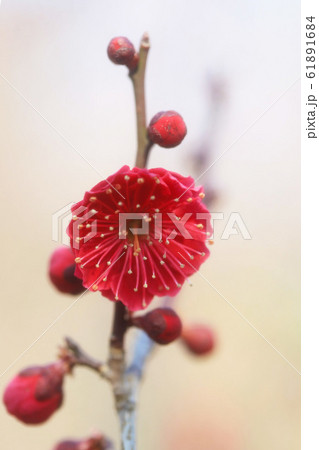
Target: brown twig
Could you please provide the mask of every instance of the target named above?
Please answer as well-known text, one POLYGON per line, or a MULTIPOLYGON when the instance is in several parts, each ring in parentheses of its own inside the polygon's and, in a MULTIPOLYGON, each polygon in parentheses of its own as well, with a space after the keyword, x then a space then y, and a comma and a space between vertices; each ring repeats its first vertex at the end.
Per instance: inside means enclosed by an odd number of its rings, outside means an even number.
POLYGON ((150 46, 148 33, 144 33, 141 42, 139 52, 139 60, 137 69, 129 74, 132 81, 134 90, 137 125, 137 144, 136 167, 142 168, 146 166, 147 160, 152 144, 149 140, 147 135, 146 118, 145 93, 145 73, 148 53, 150 46))
POLYGON ((107 367, 104 363, 93 358, 84 351, 74 340, 69 337, 65 337, 65 346, 60 349, 59 357, 63 360, 69 365, 70 369, 77 366, 84 366, 93 370, 99 374, 103 378, 110 381, 110 377, 107 373, 107 367))

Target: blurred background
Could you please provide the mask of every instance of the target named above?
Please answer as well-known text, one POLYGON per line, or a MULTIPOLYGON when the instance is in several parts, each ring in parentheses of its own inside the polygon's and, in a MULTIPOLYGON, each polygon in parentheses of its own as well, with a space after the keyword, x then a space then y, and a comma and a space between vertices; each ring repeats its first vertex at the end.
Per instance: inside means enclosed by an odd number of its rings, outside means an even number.
MULTIPOLYGON (((105 177, 127 164, 134 164, 136 134, 133 92, 125 68, 115 66, 106 58, 106 47, 112 37, 125 34, 137 47, 143 31, 149 31, 152 46, 147 67, 147 110, 149 120, 157 111, 173 109, 182 114, 188 127, 188 135, 177 149, 154 148, 149 162, 152 167, 163 166, 186 175, 199 175, 193 152, 205 149, 208 166, 229 148, 198 183, 205 182, 214 190, 213 211, 224 213, 226 220, 231 212, 239 212, 253 239, 245 241, 240 234, 221 239, 227 221, 216 221, 212 257, 200 270, 211 284, 252 323, 255 328, 299 370, 300 365, 299 242, 300 211, 299 194, 299 1, 207 0, 196 2, 176 0, 120 2, 95 0, 2 0, 0 8, 0 61, 1 237, 1 349, 0 372, 4 371, 75 299, 56 292, 47 280, 47 262, 50 254, 59 243, 52 240, 52 215, 72 202, 78 201, 86 190, 105 177)), ((193 287, 185 286, 176 303, 184 322, 203 322, 213 327, 218 337, 218 345, 211 357, 200 359, 187 354, 178 343, 158 350, 150 360, 140 396, 138 432, 139 449, 144 450, 296 450, 300 448, 299 423, 299 375, 200 275, 194 275, 193 287)), ((65 383, 65 405, 48 422, 40 426, 28 427, 7 414, 1 402, 0 449, 49 450, 60 438, 86 436, 93 430, 101 430, 118 444, 118 429, 110 388, 87 369, 79 369, 65 383)), ((111 324, 112 304, 98 294, 88 294, 81 299, 0 378, 0 392, 19 369, 52 361, 65 334, 71 335, 97 358, 105 359, 111 324)))

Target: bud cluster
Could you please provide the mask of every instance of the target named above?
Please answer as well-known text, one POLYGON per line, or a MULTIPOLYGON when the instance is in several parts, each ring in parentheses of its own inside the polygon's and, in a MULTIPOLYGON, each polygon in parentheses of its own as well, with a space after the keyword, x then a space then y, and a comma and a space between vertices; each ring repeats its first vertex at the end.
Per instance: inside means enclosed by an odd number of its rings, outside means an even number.
MULTIPOLYGON (((158 112, 152 119, 149 124, 147 131, 149 142, 152 144, 157 144, 162 147, 167 148, 171 148, 175 147, 181 143, 186 135, 187 129, 183 119, 180 114, 171 110, 158 112)), ((115 64, 127 66, 132 74, 138 69, 139 56, 134 46, 128 38, 122 36, 113 38, 110 42, 107 49, 107 54, 110 60, 115 64)))
POLYGON ((210 327, 202 324, 194 324, 183 326, 180 318, 174 310, 166 307, 154 309, 146 314, 142 316, 133 317, 131 320, 131 325, 135 326, 145 331, 152 340, 157 343, 162 345, 166 345, 178 339, 179 338, 186 349, 192 354, 200 356, 209 354, 215 349, 216 343, 216 339, 215 335, 210 327))

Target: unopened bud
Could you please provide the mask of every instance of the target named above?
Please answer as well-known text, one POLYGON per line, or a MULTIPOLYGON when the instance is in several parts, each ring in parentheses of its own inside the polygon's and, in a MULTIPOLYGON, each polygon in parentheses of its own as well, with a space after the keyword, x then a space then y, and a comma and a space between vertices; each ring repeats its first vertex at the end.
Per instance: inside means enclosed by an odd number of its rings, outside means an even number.
POLYGON ((187 129, 182 117, 178 113, 174 111, 163 111, 155 115, 151 121, 148 128, 148 134, 150 141, 157 144, 161 147, 170 148, 174 147, 180 144, 186 135, 187 129))
POLYGON ((71 249, 67 247, 58 247, 52 254, 49 263, 49 276, 54 286, 61 292, 70 294, 75 295, 79 294, 85 291, 85 287, 83 287, 81 279, 75 276, 76 265, 74 259, 74 255, 71 249))
POLYGON ((144 316, 133 319, 133 323, 137 326, 141 328, 147 333, 149 337, 157 343, 164 345, 172 342, 180 336, 182 326, 181 321, 179 317, 173 309, 167 308, 158 308, 151 311, 144 316))
POLYGON ((55 446, 53 450, 112 450, 113 448, 112 444, 107 438, 100 434, 99 435, 93 436, 85 439, 79 440, 66 440, 62 441, 55 446))
POLYGON ((183 343, 187 346, 188 350, 197 355, 203 355, 211 353, 215 347, 216 343, 216 339, 214 334, 210 327, 203 325, 197 324, 199 325, 190 325, 183 327, 182 336, 181 336, 183 343))
POLYGON ((125 65, 130 67, 133 63, 135 58, 137 64, 138 57, 136 55, 135 49, 132 43, 125 37, 114 37, 110 42, 107 49, 107 53, 109 58, 113 63, 121 65, 125 65))
POLYGON ((9 384, 5 390, 3 400, 8 412, 26 424, 38 424, 45 421, 61 406, 63 398, 62 385, 65 372, 64 363, 59 362, 44 366, 36 366, 25 369, 18 374, 9 384))

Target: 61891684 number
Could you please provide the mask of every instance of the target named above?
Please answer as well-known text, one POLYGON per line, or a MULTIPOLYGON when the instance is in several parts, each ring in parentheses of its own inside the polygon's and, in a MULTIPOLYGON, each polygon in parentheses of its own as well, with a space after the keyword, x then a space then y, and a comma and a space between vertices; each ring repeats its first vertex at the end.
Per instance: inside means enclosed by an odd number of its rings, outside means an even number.
POLYGON ((314 24, 315 17, 311 16, 310 17, 306 17, 307 22, 306 25, 306 39, 312 39, 310 40, 306 40, 306 77, 309 78, 314 78, 315 76, 315 22, 314 24))

